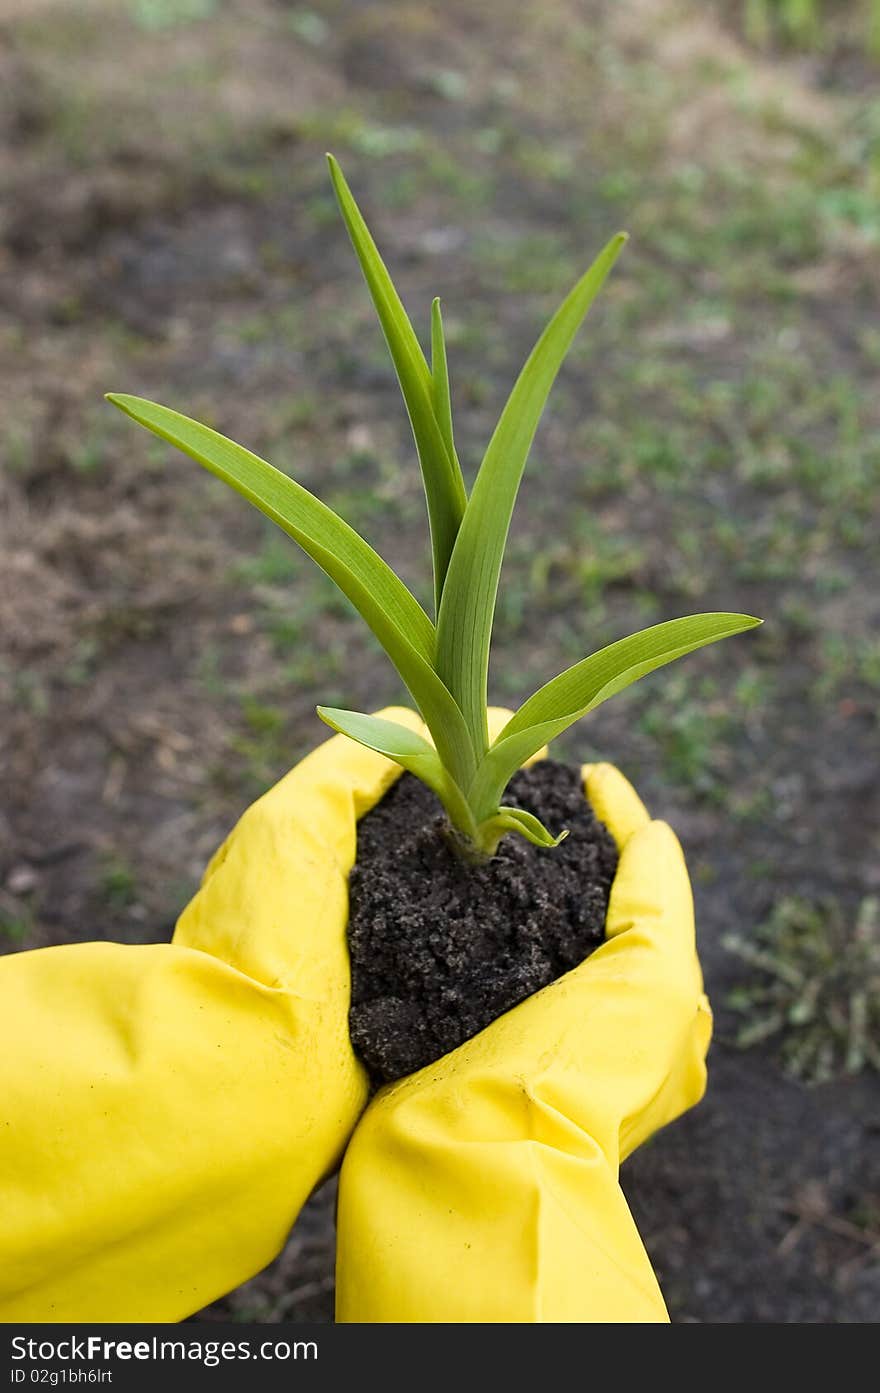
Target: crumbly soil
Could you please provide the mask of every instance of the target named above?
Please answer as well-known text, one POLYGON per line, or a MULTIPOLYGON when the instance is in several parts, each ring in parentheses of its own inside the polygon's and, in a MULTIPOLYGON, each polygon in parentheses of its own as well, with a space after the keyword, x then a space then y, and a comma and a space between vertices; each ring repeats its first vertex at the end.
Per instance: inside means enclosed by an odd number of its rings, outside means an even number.
POLYGON ((413 776, 406 773, 359 826, 357 861, 350 879, 349 945, 352 965, 351 1037, 376 1086, 415 1071, 461 1044, 516 1004, 576 966, 602 942, 609 894, 617 863, 616 845, 585 799, 579 770, 547 759, 514 777, 503 801, 535 814, 554 834, 567 827, 569 836, 553 851, 536 848, 517 835, 507 835, 488 864, 468 865, 449 843, 447 822, 433 794, 413 776))

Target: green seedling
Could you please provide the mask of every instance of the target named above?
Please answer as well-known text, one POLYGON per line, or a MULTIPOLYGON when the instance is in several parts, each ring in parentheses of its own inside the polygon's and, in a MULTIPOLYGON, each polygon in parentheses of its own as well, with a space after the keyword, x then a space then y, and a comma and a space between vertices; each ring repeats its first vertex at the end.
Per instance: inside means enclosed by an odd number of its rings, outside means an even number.
POLYGON ((539 338, 508 399, 468 496, 455 447, 445 340, 439 299, 432 302, 430 365, 337 162, 329 156, 332 184, 388 345, 411 422, 425 490, 433 555, 434 613, 433 619, 385 562, 342 518, 291 478, 218 433, 170 409, 131 395, 108 394, 108 401, 220 477, 276 523, 322 567, 355 606, 389 656, 420 713, 434 743, 393 721, 342 709, 318 707, 319 717, 335 730, 396 761, 430 787, 446 809, 461 854, 477 860, 492 856, 504 834, 515 831, 540 848, 557 846, 566 832, 552 833, 531 813, 502 804, 507 782, 527 759, 606 699, 673 659, 761 622, 736 612, 693 615, 659 624, 600 649, 539 688, 490 742, 487 717, 489 649, 502 561, 514 504, 531 443, 553 384, 574 337, 627 239, 616 234, 573 288, 539 338))

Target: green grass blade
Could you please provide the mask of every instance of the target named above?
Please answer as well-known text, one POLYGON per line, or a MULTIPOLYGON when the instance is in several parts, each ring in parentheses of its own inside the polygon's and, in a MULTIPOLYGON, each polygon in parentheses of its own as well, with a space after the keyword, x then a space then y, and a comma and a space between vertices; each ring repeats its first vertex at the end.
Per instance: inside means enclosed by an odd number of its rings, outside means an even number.
POLYGON ((537 342, 514 387, 484 456, 458 535, 442 595, 437 628, 437 669, 462 710, 478 755, 487 749, 486 709, 489 648, 501 566, 513 508, 529 449, 554 381, 576 333, 627 239, 619 233, 606 247, 565 300, 537 342))
POLYGON ((375 244, 338 164, 332 155, 328 155, 331 178, 341 212, 374 304, 396 371, 411 423, 420 463, 429 516, 434 564, 435 604, 439 607, 451 554, 464 512, 467 499, 461 471, 454 451, 447 446, 444 431, 435 413, 432 376, 413 328, 375 244))
POLYGON ((457 454, 455 450, 448 366, 440 300, 436 297, 432 303, 431 333, 432 355, 432 389, 435 416, 440 427, 448 453, 457 463, 457 454))
POLYGON ((333 729, 369 748, 392 759, 417 777, 433 791, 444 805, 454 825, 466 836, 473 836, 475 825, 462 792, 448 773, 434 748, 420 735, 395 722, 357 712, 319 706, 317 712, 320 718, 333 729))
POLYGON ((751 616, 720 612, 685 617, 659 624, 609 645, 560 674, 528 699, 502 730, 490 751, 486 754, 466 795, 478 819, 492 815, 510 778, 527 758, 601 703, 659 667, 715 641, 750 629, 763 622, 751 616))
POLYGON ((433 668, 434 629, 428 616, 396 575, 360 535, 307 490, 257 456, 213 430, 163 406, 126 394, 108 394, 107 399, 138 423, 181 450, 232 487, 292 537, 333 580, 356 607, 392 661, 433 733, 439 751, 457 779, 469 780, 476 764, 473 750, 460 710, 433 668))

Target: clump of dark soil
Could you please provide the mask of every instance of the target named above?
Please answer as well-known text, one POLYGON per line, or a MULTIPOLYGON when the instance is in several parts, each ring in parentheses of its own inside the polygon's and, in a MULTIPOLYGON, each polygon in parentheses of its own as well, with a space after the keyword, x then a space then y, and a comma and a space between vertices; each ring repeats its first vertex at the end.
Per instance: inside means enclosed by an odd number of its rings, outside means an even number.
POLYGON ((546 759, 513 777, 504 802, 533 812, 554 834, 566 827, 570 835, 555 850, 540 850, 515 834, 504 837, 494 858, 484 865, 469 866, 455 852, 444 835, 445 820, 438 801, 421 782, 406 773, 359 826, 357 860, 350 882, 349 944, 352 968, 351 1040, 377 1086, 424 1066, 468 1039, 514 1005, 576 966, 603 941, 609 891, 618 864, 615 843, 584 797, 580 770, 546 759))

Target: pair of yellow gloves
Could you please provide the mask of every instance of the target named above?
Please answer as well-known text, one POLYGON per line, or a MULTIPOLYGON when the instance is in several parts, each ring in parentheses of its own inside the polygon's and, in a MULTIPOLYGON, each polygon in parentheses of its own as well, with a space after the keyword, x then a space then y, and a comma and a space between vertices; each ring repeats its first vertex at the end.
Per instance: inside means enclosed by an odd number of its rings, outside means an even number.
MULTIPOLYGON (((702 1097, 711 1020, 695 948, 691 892, 680 847, 666 824, 651 821, 630 784, 609 764, 585 768, 585 792, 621 850, 604 943, 583 965, 524 1002, 443 1059, 368 1098, 367 1079, 348 1041, 347 878, 356 854, 356 824, 400 775, 397 766, 338 735, 315 750, 248 811, 213 858, 169 945, 75 944, 0 959, 0 1321, 175 1321, 253 1276, 279 1252, 304 1200, 342 1160, 338 1219, 337 1318, 343 1321, 663 1321, 664 1301, 618 1183, 619 1162, 645 1138, 702 1097)), ((383 715, 421 729, 414 713, 394 708, 383 715)))

